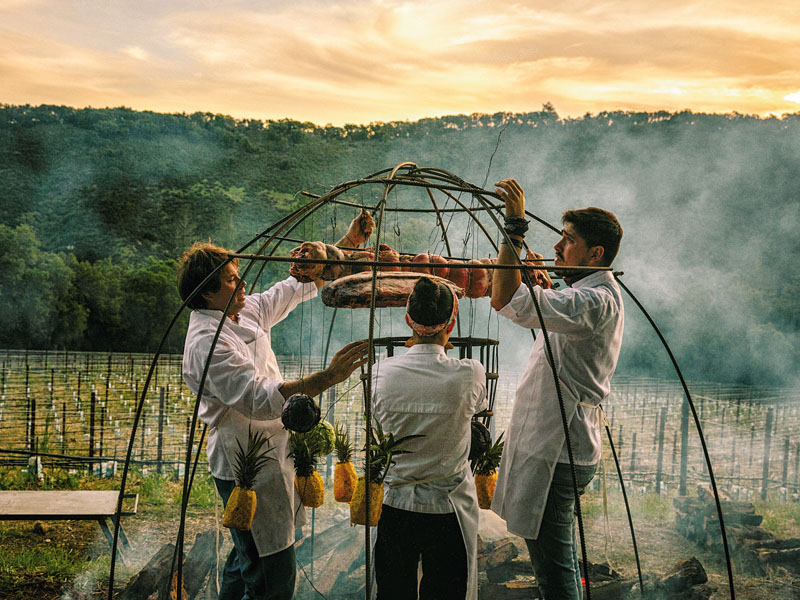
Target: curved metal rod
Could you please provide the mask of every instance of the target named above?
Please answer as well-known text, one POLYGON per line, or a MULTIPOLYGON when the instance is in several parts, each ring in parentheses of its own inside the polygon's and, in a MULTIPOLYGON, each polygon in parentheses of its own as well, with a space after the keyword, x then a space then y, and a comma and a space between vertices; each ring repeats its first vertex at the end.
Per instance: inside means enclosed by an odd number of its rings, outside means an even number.
MULTIPOLYGON (((383 178, 378 179, 368 178, 344 183, 331 190, 328 194, 318 197, 316 202, 312 202, 282 219, 246 245, 240 253, 269 231, 278 227, 287 221, 296 218, 302 213, 308 212, 309 208, 313 205, 315 210, 323 203, 328 201, 342 203, 335 197, 356 186, 370 183, 382 183, 385 187, 383 198, 376 208, 381 208, 378 223, 378 234, 376 234, 375 257, 375 264, 378 264, 379 234, 385 211, 399 210, 386 207, 386 197, 391 189, 397 185, 408 185, 421 187, 441 189, 447 194, 447 190, 473 193, 484 206, 474 210, 486 210, 505 238, 506 237, 494 213, 499 211, 502 207, 494 204, 483 196, 498 197, 495 193, 486 191, 466 183, 454 176, 447 174, 454 180, 464 183, 464 188, 450 185, 439 185, 429 182, 425 183, 406 179, 401 176, 395 177, 399 169, 410 166, 414 167, 415 172, 421 172, 413 163, 403 163, 392 170, 392 175, 388 180, 383 178)), ((701 439, 706 460, 711 476, 720 523, 728 570, 731 595, 734 599, 734 588, 726 535, 724 527, 720 503, 707 449, 695 408, 682 375, 669 347, 655 324, 645 310, 631 292, 617 277, 618 282, 640 308, 656 331, 670 356, 680 378, 695 420, 701 439)), ((121 512, 122 497, 133 447, 133 441, 150 381, 159 356, 168 335, 187 303, 193 298, 197 291, 196 289, 183 304, 165 333, 158 347, 146 379, 141 398, 135 416, 125 466, 123 470, 123 479, 118 502, 117 511, 121 512)), ((114 540, 109 587, 109 600, 112 596, 116 550, 120 524, 118 519, 115 525, 114 540)), ((370 343, 371 345, 374 333, 374 323, 376 268, 373 272, 373 288, 370 311, 370 343)), ((582 518, 580 511, 580 500, 576 496, 576 509, 581 537, 585 571, 587 565, 582 518)), ((366 383, 366 390, 365 417, 370 413, 371 393, 371 375, 372 363, 368 363, 369 374, 366 383)), ((556 376, 555 381, 562 414, 562 425, 565 421, 565 414, 558 379, 556 376)), ((526 210, 527 215, 556 232, 560 232, 560 230, 526 210)), ((634 547, 636 547, 628 500, 623 486, 623 495, 628 513, 632 536, 634 537, 634 547)), ((568 431, 565 428, 565 433, 570 463, 574 465, 568 431)), ((179 532, 181 551, 183 539, 183 527, 185 520, 185 504, 182 508, 182 517, 181 528, 179 532)), ((526 284, 532 293, 532 283, 524 267, 521 272, 526 284)), ((201 449, 198 446, 198 452, 189 482, 189 489, 194 476, 201 449)), ((552 366, 552 350, 549 345, 549 340, 546 335, 545 342, 552 366)), ((195 419, 189 435, 192 439, 196 425, 196 408, 195 410, 195 419)), ((586 579, 587 598, 590 598, 590 588, 588 576, 586 579)), ((540 308, 534 297, 534 302, 541 323, 541 315, 540 308)), ((365 464, 367 475, 369 468, 369 453, 367 453, 365 464)), ((446 171, 429 169, 430 173, 447 173, 446 171)), ((573 471, 573 489, 577 492, 574 470, 573 471)), ((637 566, 641 583, 641 571, 639 564, 637 551, 637 566)), ((616 455, 610 434, 607 430, 614 454, 616 462, 616 455)), ((277 236, 273 235, 271 239, 262 246, 262 250, 277 236)), ((215 270, 199 287, 216 274, 215 270)), ((366 532, 366 542, 369 542, 369 526, 366 532)), ((367 564, 370 560, 368 546, 367 548, 367 564)), ((617 461, 617 467, 621 483, 622 479, 617 461)), ((371 585, 367 574, 367 589, 371 585)), ((379 171, 376 175, 388 172, 388 170, 379 171)), ((180 586, 178 586, 178 592, 179 598, 181 591, 180 586)), ((201 436, 201 441, 205 434, 205 428, 201 436)), ((521 262, 518 256, 518 265, 522 266, 521 262)), ((542 330, 546 333, 543 322, 542 330)), ((178 568, 181 570, 181 561, 178 568)), ((252 264, 248 266, 248 270, 251 268, 252 264)), ((198 394, 199 401, 201 389, 198 394)), ((208 363, 205 368, 207 373, 208 363)), ((354 203, 353 206, 361 206, 354 203)), ((441 212, 449 212, 445 209, 441 212)), ((303 219, 294 225, 299 224, 303 219)), ((435 208, 433 212, 438 212, 435 208)), ((492 241, 490 236, 486 235, 492 241)))
POLYGON ((635 296, 620 279, 618 273, 614 273, 615 279, 631 298, 649 322, 658 336, 667 352, 681 382, 687 401, 692 413, 701 444, 706 464, 709 471, 709 477, 713 492, 720 528, 729 582, 731 600, 735 600, 735 593, 732 568, 727 537, 719 495, 708 450, 700 421, 696 411, 694 403, 680 368, 665 338, 649 314, 635 296))
POLYGON ((607 435, 619 480, 626 510, 633 547, 640 587, 640 594, 643 598, 645 593, 643 578, 633 522, 629 503, 618 457, 613 441, 611 432, 607 424, 605 428, 607 435))

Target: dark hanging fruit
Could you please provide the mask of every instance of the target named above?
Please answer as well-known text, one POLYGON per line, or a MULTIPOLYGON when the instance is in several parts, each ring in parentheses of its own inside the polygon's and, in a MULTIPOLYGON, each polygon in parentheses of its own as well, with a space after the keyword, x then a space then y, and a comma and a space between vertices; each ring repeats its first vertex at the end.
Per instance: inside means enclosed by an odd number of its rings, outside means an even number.
POLYGON ((314 400, 307 395, 298 393, 288 398, 284 404, 281 417, 282 423, 285 428, 292 431, 303 433, 310 431, 320 420, 321 416, 320 408, 314 400))
POLYGON ((478 421, 473 419, 471 422, 471 442, 469 454, 469 460, 472 461, 479 457, 491 447, 491 434, 487 427, 478 421))

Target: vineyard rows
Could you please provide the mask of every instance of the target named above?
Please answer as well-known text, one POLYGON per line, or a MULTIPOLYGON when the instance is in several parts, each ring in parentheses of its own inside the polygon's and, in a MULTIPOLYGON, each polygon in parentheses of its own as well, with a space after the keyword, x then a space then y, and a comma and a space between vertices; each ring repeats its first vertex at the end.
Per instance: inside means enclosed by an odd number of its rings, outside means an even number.
MULTIPOLYGON (((112 474, 125 458, 135 411, 153 358, 150 354, 56 353, 0 350, 0 465, 28 467, 31 455, 44 464, 76 469, 92 469, 98 475, 112 474)), ((743 499, 766 498, 797 501, 800 483, 800 394, 794 390, 753 388, 745 386, 695 382, 689 385, 718 485, 734 497, 743 499)), ((680 485, 682 461, 687 486, 709 481, 701 441, 679 382, 616 376, 610 397, 603 406, 626 486, 641 492, 674 492, 680 485), (681 431, 683 422, 688 425, 685 443, 681 431)), ((133 448, 132 463, 146 471, 182 471, 195 400, 182 381, 180 355, 161 355, 152 377, 133 448)), ((345 423, 358 448, 363 446, 363 388, 357 373, 351 379, 324 393, 320 399, 325 419, 345 423)), ((492 427, 496 435, 507 426, 520 373, 500 371, 492 427)), ((284 378, 293 379, 320 368, 321 360, 279 357, 284 378)), ((608 485, 619 486, 608 439, 604 433, 604 454, 608 485)), ((203 428, 200 422, 194 435, 195 451, 203 428)), ((329 457, 326 471, 333 472, 329 457)), ((598 476, 593 485, 602 485, 598 476)))

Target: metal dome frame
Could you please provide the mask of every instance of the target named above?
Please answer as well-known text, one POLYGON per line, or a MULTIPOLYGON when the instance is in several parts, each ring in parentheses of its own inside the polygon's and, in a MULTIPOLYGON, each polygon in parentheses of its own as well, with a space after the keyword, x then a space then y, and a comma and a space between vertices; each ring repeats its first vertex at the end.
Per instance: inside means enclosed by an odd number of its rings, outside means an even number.
MULTIPOLYGON (((466 214, 482 233, 496 253, 498 245, 477 214, 485 213, 505 241, 509 242, 501 222, 504 205, 497 193, 476 186, 440 168, 418 166, 411 162, 404 162, 392 168, 386 168, 362 178, 344 182, 322 195, 303 193, 310 201, 270 226, 234 253, 196 288, 182 304, 165 331, 155 352, 136 408, 120 484, 117 512, 121 512, 136 433, 154 371, 169 334, 192 298, 233 259, 247 261, 239 286, 256 264, 261 263, 256 277, 260 276, 268 262, 306 262, 343 265, 343 261, 304 259, 274 256, 281 243, 299 241, 288 237, 296 228, 324 205, 334 204, 371 210, 375 216, 374 260, 361 263, 372 269, 368 342, 371 354, 375 346, 376 285, 378 267, 397 264, 380 261, 378 251, 386 213, 407 212, 434 214, 448 254, 453 256, 442 214, 453 212, 466 214), (424 188, 432 208, 387 207, 388 194, 399 186, 424 188), (383 186, 383 192, 375 205, 353 202, 338 198, 348 191, 366 185, 383 186), (439 208, 433 191, 444 193, 458 208, 439 208), (468 194, 479 204, 470 208, 459 198, 459 194, 468 194), (254 253, 245 253, 252 247, 257 247, 254 253)), ((202 430, 194 459, 192 455, 198 418, 199 401, 202 396, 209 367, 224 321, 230 310, 229 302, 211 345, 197 394, 187 441, 180 518, 171 573, 177 571, 177 599, 182 599, 182 577, 183 553, 186 513, 191 487, 202 450, 206 427, 202 430)), ((718 490, 700 421, 690 393, 677 362, 663 335, 649 314, 620 278, 622 272, 612 272, 615 279, 639 308, 655 331, 668 354, 680 380, 700 438, 716 504, 726 562, 731 600, 736 598, 729 550, 718 490)), ((587 598, 591 599, 591 587, 588 575, 584 527, 574 469, 574 461, 562 395, 547 331, 542 322, 541 332, 553 374, 572 472, 575 506, 581 542, 587 598)), ((641 591, 644 595, 644 585, 634 527, 625 486, 610 429, 605 425, 625 504, 641 591)), ((556 267, 524 265, 518 257, 516 265, 463 265, 464 268, 521 269, 523 283, 528 287, 541 324, 541 310, 533 291, 533 283, 526 269, 541 269, 552 271, 556 267)), ((112 600, 120 522, 115 518, 107 600, 112 600)), ((369 360, 364 385, 364 415, 367 422, 371 422, 371 383, 373 361, 369 360)), ((366 599, 370 599, 370 527, 365 525, 366 599)), ((527 210, 526 216, 558 234, 561 230, 527 210)), ((370 470, 369 453, 365 453, 365 470, 368 479, 370 470)), ((325 362, 331 334, 329 330, 325 353, 325 362)), ((418 263, 418 266, 436 266, 436 263, 418 263)), ((611 267, 600 267, 595 270, 611 270, 611 267)), ((485 415, 485 425, 492 415, 485 415)), ((367 503, 367 522, 369 518, 369 503, 367 503)), ((563 272, 570 268, 558 267, 563 272)))

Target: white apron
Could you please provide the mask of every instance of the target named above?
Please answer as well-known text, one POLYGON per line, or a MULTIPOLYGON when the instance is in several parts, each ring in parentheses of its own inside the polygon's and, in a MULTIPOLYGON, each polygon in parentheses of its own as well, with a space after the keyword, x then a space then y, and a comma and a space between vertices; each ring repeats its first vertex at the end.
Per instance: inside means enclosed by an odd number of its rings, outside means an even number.
POLYGON ((288 432, 283 428, 280 419, 262 421, 254 420, 230 408, 215 426, 217 430, 218 440, 230 464, 235 466, 235 454, 237 450, 237 438, 244 449, 248 438, 248 426, 252 427, 252 432, 261 431, 267 436, 271 436, 268 445, 273 448, 268 455, 275 457, 276 461, 269 461, 257 476, 254 487, 257 498, 256 511, 250 531, 260 556, 267 556, 282 551, 295 543, 295 528, 306 523, 306 514, 294 485, 294 471, 291 461, 287 458, 288 432))

